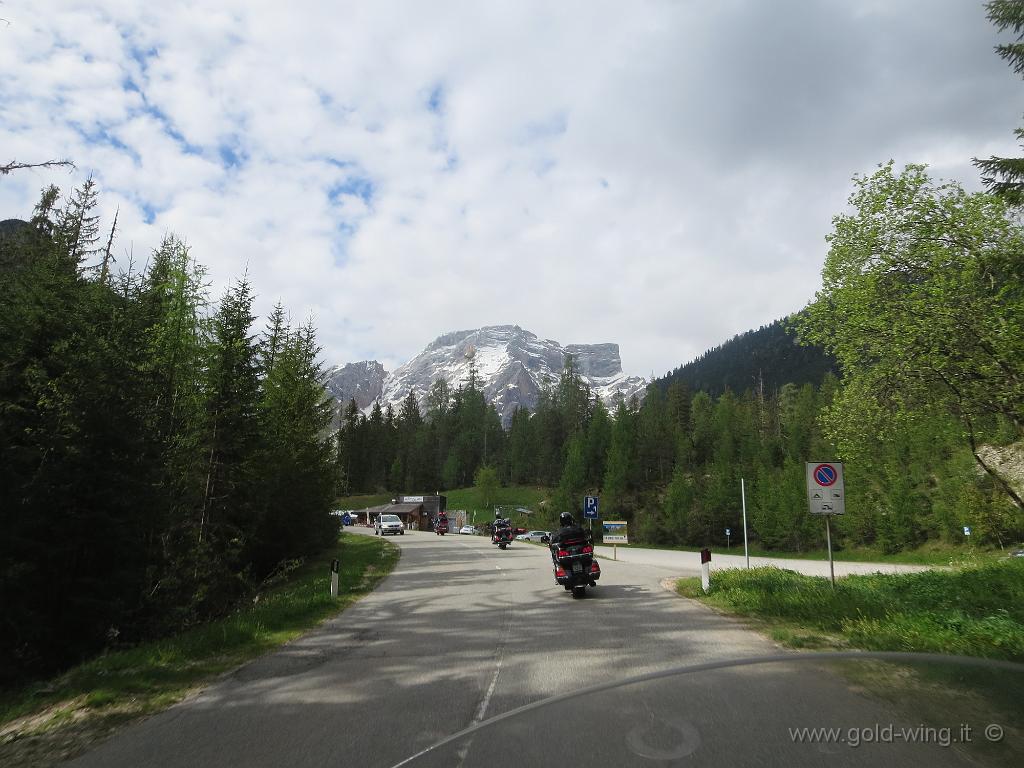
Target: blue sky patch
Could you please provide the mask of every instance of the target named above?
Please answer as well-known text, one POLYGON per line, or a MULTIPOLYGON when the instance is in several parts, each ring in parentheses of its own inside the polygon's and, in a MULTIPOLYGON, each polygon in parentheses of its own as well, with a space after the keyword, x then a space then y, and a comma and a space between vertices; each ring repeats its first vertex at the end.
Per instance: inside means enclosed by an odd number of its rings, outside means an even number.
POLYGON ((147 101, 145 106, 143 112, 155 118, 162 124, 164 132, 178 143, 186 154, 197 155, 203 155, 202 147, 191 143, 175 128, 173 123, 170 119, 164 112, 147 101))
POLYGON ((107 126, 99 125, 89 128, 71 121, 70 126, 90 145, 103 145, 111 147, 130 156, 137 165, 141 165, 141 157, 134 149, 123 142, 116 136, 110 133, 107 126))
POLYGON ((436 84, 431 90, 427 100, 427 107, 429 111, 435 114, 441 114, 444 106, 444 89, 440 84, 436 84))
POLYGON ((362 199, 368 205, 374 196, 375 186, 369 178, 361 176, 351 176, 343 182, 331 186, 328 191, 328 197, 333 202, 337 202, 338 198, 344 195, 356 196, 362 199))
POLYGON ((566 133, 568 122, 566 111, 559 111, 542 120, 526 123, 523 132, 523 139, 524 143, 550 138, 566 133))
POLYGON ((222 165, 226 168, 234 168, 242 166, 247 158, 247 154, 236 145, 223 144, 219 146, 217 151, 222 165))

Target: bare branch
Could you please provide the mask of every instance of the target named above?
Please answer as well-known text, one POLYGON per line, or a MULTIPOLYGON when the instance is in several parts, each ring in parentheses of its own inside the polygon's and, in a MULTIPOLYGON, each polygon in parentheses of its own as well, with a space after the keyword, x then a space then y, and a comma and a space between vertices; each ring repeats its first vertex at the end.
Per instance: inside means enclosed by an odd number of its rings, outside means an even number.
POLYGON ((4 165, 0 166, 0 176, 7 175, 14 171, 35 168, 43 168, 64 167, 69 169, 69 171, 74 170, 76 167, 72 161, 68 160, 53 160, 39 163, 20 163, 16 161, 12 161, 4 165))

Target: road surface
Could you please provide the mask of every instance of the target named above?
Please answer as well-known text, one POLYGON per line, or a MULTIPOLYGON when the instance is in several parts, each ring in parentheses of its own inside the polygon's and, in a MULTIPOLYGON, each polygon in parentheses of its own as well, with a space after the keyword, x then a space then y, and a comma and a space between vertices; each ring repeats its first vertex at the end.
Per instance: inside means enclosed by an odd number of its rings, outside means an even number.
MULTIPOLYGON (((136 768, 143 766, 324 768, 331 766, 386 768, 471 725, 543 699, 593 685, 686 665, 785 653, 764 637, 698 603, 673 596, 660 582, 680 573, 674 568, 604 560, 602 584, 579 601, 554 584, 544 547, 520 543, 501 553, 485 537, 410 532, 393 540, 403 548, 396 570, 372 594, 306 636, 236 671, 195 697, 126 730, 70 763, 78 768, 136 768)), ((788 728, 892 723, 898 715, 856 691, 844 679, 815 665, 788 663, 721 670, 603 692, 531 712, 410 763, 413 768, 428 766, 622 765, 839 766, 889 763, 904 766, 965 765, 959 751, 926 745, 874 745, 794 744, 788 728)))
MULTIPOLYGON (((598 546, 595 550, 599 556, 610 559, 614 557, 621 562, 665 568, 686 575, 700 575, 700 552, 654 549, 623 546, 618 547, 598 546)), ((937 566, 908 564, 833 561, 837 577, 854 574, 887 573, 912 573, 931 569, 937 566)), ((791 570, 807 575, 828 577, 830 573, 828 560, 811 560, 759 557, 750 557, 751 568, 770 566, 791 570)), ((711 571, 747 567, 740 545, 738 554, 724 554, 716 550, 712 554, 711 571)))

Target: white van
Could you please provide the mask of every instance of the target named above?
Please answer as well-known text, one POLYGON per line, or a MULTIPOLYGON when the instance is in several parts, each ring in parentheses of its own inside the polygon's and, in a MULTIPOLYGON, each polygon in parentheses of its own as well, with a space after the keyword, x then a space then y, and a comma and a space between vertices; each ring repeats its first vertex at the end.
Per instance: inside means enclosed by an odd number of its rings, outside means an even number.
POLYGON ((375 535, 385 535, 389 533, 393 535, 404 535, 404 526, 399 517, 393 514, 381 514, 376 519, 374 531, 375 535))

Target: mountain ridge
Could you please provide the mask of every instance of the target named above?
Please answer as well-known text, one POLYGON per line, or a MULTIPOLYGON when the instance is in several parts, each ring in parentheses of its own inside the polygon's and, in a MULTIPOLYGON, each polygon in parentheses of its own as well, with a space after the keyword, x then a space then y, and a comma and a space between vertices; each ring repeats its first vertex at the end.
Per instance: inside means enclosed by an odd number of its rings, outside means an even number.
POLYGON ((423 411, 431 387, 437 379, 444 379, 453 389, 468 382, 470 365, 475 366, 485 397, 494 405, 505 425, 510 424, 513 412, 520 407, 535 410, 541 389, 557 380, 569 355, 576 360, 582 376, 598 397, 609 404, 618 392, 627 399, 633 396, 642 397, 647 385, 646 379, 623 374, 618 344, 610 343, 562 345, 553 340, 541 338, 517 325, 494 325, 475 329, 457 330, 441 334, 412 359, 388 373, 378 361, 364 361, 336 366, 326 372, 326 388, 337 400, 344 403, 353 398, 360 410, 367 410, 375 401, 396 406, 412 391, 423 411))

